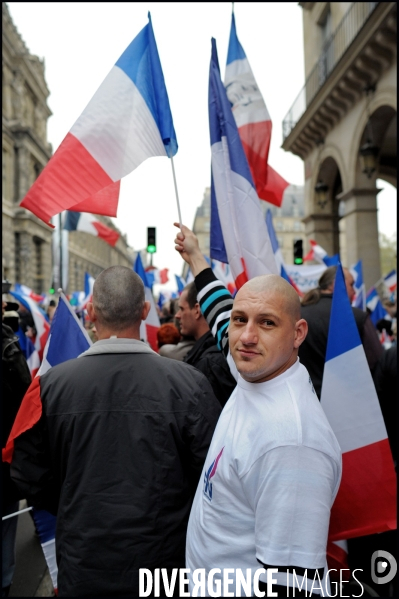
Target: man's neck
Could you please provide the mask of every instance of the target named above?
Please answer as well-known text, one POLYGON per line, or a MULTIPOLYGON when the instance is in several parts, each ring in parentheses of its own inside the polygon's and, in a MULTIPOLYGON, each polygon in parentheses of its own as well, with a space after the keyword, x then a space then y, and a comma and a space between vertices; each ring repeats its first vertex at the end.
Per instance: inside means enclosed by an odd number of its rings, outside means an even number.
POLYGON ((97 328, 97 334, 98 340, 108 339, 113 337, 126 339, 130 339, 141 340, 140 336, 139 329, 135 328, 129 328, 131 329, 126 329, 122 331, 117 331, 105 330, 99 332, 97 328))

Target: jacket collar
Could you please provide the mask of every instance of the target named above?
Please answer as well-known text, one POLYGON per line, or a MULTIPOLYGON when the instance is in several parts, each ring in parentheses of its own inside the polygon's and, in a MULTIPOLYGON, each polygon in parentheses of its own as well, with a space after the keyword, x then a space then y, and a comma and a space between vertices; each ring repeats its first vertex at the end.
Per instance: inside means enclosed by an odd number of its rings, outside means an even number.
POLYGON ((155 355, 159 355, 150 348, 145 342, 133 339, 110 337, 112 338, 97 341, 87 350, 78 357, 84 357, 92 355, 119 353, 147 353, 155 355))

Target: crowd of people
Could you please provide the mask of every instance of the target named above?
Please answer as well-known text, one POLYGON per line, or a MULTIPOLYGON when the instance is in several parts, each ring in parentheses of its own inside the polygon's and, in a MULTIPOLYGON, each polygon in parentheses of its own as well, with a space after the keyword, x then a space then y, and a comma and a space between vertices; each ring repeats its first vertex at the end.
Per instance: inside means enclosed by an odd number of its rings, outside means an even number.
MULTIPOLYGON (((264 275, 246 282, 233 297, 207 264, 193 232, 183 225, 174 242, 177 250, 190 267, 194 279, 177 298, 164 306, 157 335, 158 353, 140 338, 140 325, 150 310, 141 278, 129 268, 116 266, 104 270, 96 279, 85 325, 94 344, 81 356, 49 369, 36 384, 34 401, 41 403, 41 418, 15 439, 11 464, 3 463, 3 516, 17 511, 18 500, 25 497, 31 505, 57 515, 58 596, 139 596, 140 570, 165 569, 159 583, 160 596, 166 593, 175 568, 187 570, 189 592, 199 587, 195 572, 219 570, 213 580, 224 581, 224 571, 231 569, 231 591, 239 588, 239 573, 251 572, 251 594, 254 590, 254 573, 261 568, 258 590, 290 597, 296 580, 303 590, 295 589, 295 597, 331 594, 326 553, 331 508, 339 488, 342 468, 340 447, 320 403, 330 315, 337 267, 327 268, 317 287, 300 300, 293 287, 278 275, 264 275)), ((397 461, 396 434, 397 400, 396 336, 390 348, 385 350, 367 313, 353 307, 353 313, 380 402, 395 465, 397 461)), ((3 448, 32 377, 14 331, 6 322, 12 312, 25 333, 35 335, 30 313, 3 299, 3 400, 7 410, 3 423, 3 448)), ((370 569, 370 554, 376 549, 395 547, 396 531, 386 538, 378 535, 384 547, 365 536, 349 544, 349 567, 370 569)), ((7 596, 13 577, 16 517, 3 521, 3 596, 7 596)), ((344 268, 348 298, 353 299, 353 276, 344 268)), ((395 597, 397 582, 383 589, 395 597)), ((50 320, 56 306, 47 306, 50 320)), ((173 596, 180 596, 178 583, 173 596)))

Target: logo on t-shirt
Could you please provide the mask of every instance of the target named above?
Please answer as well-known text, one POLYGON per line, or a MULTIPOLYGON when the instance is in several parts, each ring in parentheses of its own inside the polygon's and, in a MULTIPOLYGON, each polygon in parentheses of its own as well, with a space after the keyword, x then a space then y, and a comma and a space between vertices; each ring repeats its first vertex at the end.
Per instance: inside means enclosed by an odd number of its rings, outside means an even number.
POLYGON ((212 489, 213 485, 211 480, 216 473, 218 464, 223 452, 224 446, 216 458, 212 463, 205 473, 204 480, 204 494, 210 502, 212 500, 212 489))

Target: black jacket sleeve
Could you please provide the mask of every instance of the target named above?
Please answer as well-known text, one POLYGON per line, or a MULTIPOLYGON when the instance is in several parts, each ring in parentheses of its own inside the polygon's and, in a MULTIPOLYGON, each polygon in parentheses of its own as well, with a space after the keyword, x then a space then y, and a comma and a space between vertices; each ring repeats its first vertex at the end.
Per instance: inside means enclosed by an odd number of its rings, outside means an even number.
POLYGON ((50 451, 45 417, 42 413, 40 420, 31 428, 15 439, 14 446, 14 452, 10 470, 11 477, 23 495, 31 505, 38 509, 45 509, 56 516, 59 499, 59 490, 56 485, 50 461, 50 451))

